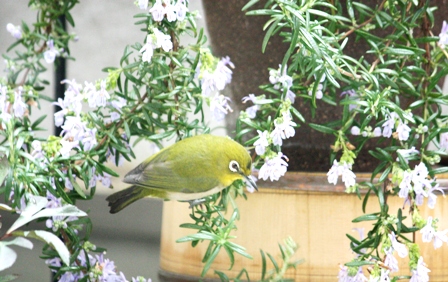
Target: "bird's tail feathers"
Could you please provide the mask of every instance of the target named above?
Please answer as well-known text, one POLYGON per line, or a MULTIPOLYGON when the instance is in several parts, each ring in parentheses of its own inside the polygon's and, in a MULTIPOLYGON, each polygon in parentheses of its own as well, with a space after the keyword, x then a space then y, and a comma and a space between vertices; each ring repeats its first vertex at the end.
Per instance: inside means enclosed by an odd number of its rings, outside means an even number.
POLYGON ((134 185, 110 195, 106 199, 109 203, 110 209, 110 213, 116 213, 120 211, 129 205, 136 201, 149 195, 148 189, 138 186, 134 185))

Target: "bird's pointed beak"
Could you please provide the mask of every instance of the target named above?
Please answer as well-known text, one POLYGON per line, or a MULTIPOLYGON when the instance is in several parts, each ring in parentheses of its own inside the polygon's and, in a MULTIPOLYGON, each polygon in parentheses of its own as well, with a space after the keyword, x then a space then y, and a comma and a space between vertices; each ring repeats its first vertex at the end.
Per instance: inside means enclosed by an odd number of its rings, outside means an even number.
POLYGON ((244 176, 245 182, 247 186, 248 190, 253 192, 254 188, 257 192, 258 190, 257 186, 252 176, 250 175, 246 176, 245 174, 244 176))

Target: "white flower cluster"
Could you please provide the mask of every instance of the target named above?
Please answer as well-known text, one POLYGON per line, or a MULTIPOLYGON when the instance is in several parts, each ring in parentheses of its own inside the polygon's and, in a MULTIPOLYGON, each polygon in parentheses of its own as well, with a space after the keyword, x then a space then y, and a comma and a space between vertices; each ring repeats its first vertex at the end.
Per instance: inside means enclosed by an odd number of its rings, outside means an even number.
POLYGON ((281 70, 282 66, 280 64, 278 70, 270 70, 269 73, 269 79, 270 83, 274 85, 274 89, 281 90, 286 93, 286 99, 290 100, 291 103, 294 103, 295 99, 296 96, 294 92, 290 90, 291 87, 293 83, 293 81, 292 77, 287 74, 287 66, 283 69, 283 73, 281 70))
POLYGON ((142 53, 142 61, 145 62, 150 62, 154 54, 154 50, 160 48, 161 48, 166 52, 170 52, 168 51, 172 50, 173 46, 170 36, 165 34, 156 28, 153 28, 153 32, 152 34, 148 34, 147 37, 145 45, 141 48, 139 52, 142 53))
POLYGON ((287 172, 287 157, 280 152, 276 155, 272 155, 270 150, 266 156, 267 148, 272 144, 278 146, 283 146, 283 140, 291 137, 295 135, 295 131, 294 126, 298 125, 292 121, 292 117, 289 111, 284 111, 281 116, 274 120, 274 124, 275 128, 269 133, 267 130, 263 131, 257 130, 259 136, 258 140, 254 142, 255 150, 257 155, 265 157, 265 162, 259 172, 259 179, 267 180, 268 178, 272 181, 277 180, 287 172))
MULTIPOLYGON (((206 67, 202 67, 201 62, 196 69, 196 76, 200 78, 200 82, 203 96, 210 99, 210 108, 212 115, 216 121, 220 121, 224 119, 227 113, 232 112, 229 102, 232 100, 218 92, 221 91, 225 88, 225 86, 231 82, 233 73, 231 69, 235 65, 231 62, 229 57, 227 56, 218 61, 215 67, 211 69, 212 66, 206 67)), ((212 55, 207 53, 203 56, 210 56, 212 55)))
POLYGON ((342 176, 342 180, 347 188, 354 186, 356 183, 356 176, 351 169, 352 169, 351 165, 346 163, 347 162, 340 163, 339 164, 337 160, 334 160, 332 167, 330 169, 327 174, 328 183, 336 185, 338 180, 339 176, 342 176))
MULTIPOLYGON (((397 113, 393 112, 388 115, 387 114, 387 119, 385 123, 382 125, 383 129, 382 135, 388 138, 392 137, 394 127, 397 135, 396 138, 401 141, 406 141, 409 137, 410 131, 411 131, 410 127, 405 123, 407 122, 403 122, 397 113)), ((412 114, 408 113, 408 118, 412 119, 412 114)))
MULTIPOLYGON (((154 21, 161 22, 165 17, 170 22, 176 21, 176 20, 180 21, 184 20, 188 11, 186 4, 186 0, 170 1, 172 0, 156 0, 153 6, 149 10, 153 17, 154 21)), ((138 0, 137 4, 141 10, 147 10, 149 5, 148 0, 138 0)))
POLYGON ((88 126, 87 122, 83 119, 81 113, 82 111, 83 101, 87 101, 91 108, 104 107, 109 104, 110 117, 104 120, 105 123, 109 123, 118 119, 120 115, 122 107, 126 105, 126 100, 120 97, 111 98, 106 88, 106 81, 101 81, 99 90, 92 84, 86 82, 84 88, 75 81, 64 80, 62 83, 67 83, 68 87, 65 93, 64 99, 59 98, 54 104, 62 108, 54 114, 55 126, 61 126, 63 130, 61 134, 63 137, 60 142, 62 146, 59 152, 63 157, 68 157, 72 149, 82 147, 83 151, 88 151, 92 149, 97 145, 96 132, 96 128, 88 126))
POLYGON ((46 42, 47 46, 47 50, 44 53, 44 58, 46 62, 46 63, 50 64, 54 62, 54 61, 57 56, 60 56, 61 52, 63 52, 63 48, 59 50, 55 48, 53 39, 46 42))
MULTIPOLYGON (((321 99, 323 98, 323 87, 324 89, 323 82, 325 81, 326 77, 325 73, 321 78, 318 85, 317 86, 315 97, 315 98, 320 100, 321 99)), ((314 88, 313 90, 315 84, 312 84, 310 88, 312 88, 308 91, 308 95, 312 97, 314 88)))
POLYGON ((9 95, 7 86, 0 85, 0 118, 3 128, 5 128, 7 123, 13 116, 17 118, 22 118, 27 112, 27 106, 23 99, 23 94, 24 90, 22 86, 17 87, 14 91, 14 99, 12 104, 11 99, 9 95))
POLYGON ((21 39, 22 37, 22 31, 20 26, 15 26, 11 23, 8 23, 6 27, 7 31, 16 39, 21 39))
MULTIPOLYGON (((405 122, 394 112, 386 115, 386 121, 382 124, 383 130, 379 127, 374 128, 373 131, 370 127, 366 127, 361 133, 361 129, 357 126, 353 126, 351 129, 351 135, 361 135, 364 137, 378 137, 382 136, 388 138, 390 138, 392 135, 400 141, 404 141, 408 140, 411 130, 406 121, 405 122), (392 133, 395 128, 395 134, 392 133)), ((409 119, 412 119, 412 114, 407 114, 409 119)))
MULTIPOLYGON (((290 106, 295 100, 296 95, 291 89, 293 82, 292 77, 287 74, 287 66, 283 70, 280 64, 278 70, 273 69, 269 71, 269 80, 275 90, 282 90, 282 103, 279 116, 273 121, 274 127, 271 131, 267 130, 262 131, 257 129, 258 138, 254 143, 256 154, 264 158, 265 162, 259 172, 259 179, 267 180, 268 178, 272 181, 277 180, 286 173, 288 164, 286 163, 287 157, 280 152, 274 154, 271 150, 267 150, 271 145, 278 146, 283 146, 283 141, 294 136, 296 124, 293 120, 290 110, 290 106)), ((243 98, 241 102, 246 103, 250 101, 255 105, 248 107, 245 111, 248 117, 252 119, 256 117, 257 111, 260 110, 262 104, 267 103, 268 100, 264 99, 264 96, 257 96, 250 94, 243 98)))
POLYGON ((414 170, 410 171, 404 171, 402 179, 399 185, 400 190, 398 196, 404 198, 406 202, 410 193, 413 192, 415 193, 415 203, 422 206, 424 198, 428 198, 428 207, 432 209, 435 207, 437 196, 434 192, 437 191, 444 193, 437 183, 433 180, 428 178, 429 174, 428 170, 425 164, 421 162, 421 163, 415 166, 414 170))

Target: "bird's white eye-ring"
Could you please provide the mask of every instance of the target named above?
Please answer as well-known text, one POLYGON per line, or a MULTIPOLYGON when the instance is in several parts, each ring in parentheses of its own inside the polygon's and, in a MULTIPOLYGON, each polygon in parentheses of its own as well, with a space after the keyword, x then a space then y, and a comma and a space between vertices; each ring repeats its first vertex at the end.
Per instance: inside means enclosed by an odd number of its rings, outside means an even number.
POLYGON ((231 162, 230 160, 229 167, 230 171, 234 172, 238 172, 236 173, 240 172, 240 167, 237 161, 233 160, 231 162))

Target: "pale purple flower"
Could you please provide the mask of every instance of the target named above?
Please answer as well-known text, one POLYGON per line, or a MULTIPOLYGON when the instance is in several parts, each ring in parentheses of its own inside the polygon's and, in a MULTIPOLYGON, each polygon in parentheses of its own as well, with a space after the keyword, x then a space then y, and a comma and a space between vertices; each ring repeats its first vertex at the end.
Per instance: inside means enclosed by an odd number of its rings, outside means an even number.
POLYGON ((348 267, 344 265, 339 265, 340 269, 338 273, 338 282, 349 282, 351 281, 351 277, 348 274, 348 267))
POLYGON ((177 5, 172 5, 169 0, 168 3, 166 3, 165 9, 166 15, 168 22, 172 22, 176 20, 177 18, 177 5))
POLYGON ((99 277, 99 281, 108 281, 107 277, 111 276, 115 276, 116 275, 114 262, 109 259, 105 259, 102 253, 101 255, 96 255, 96 260, 97 260, 96 264, 96 268, 101 271, 101 276, 99 277))
POLYGON ((79 276, 71 272, 68 272, 68 271, 61 275, 61 276, 58 282, 72 282, 77 281, 79 277, 77 277, 79 276))
POLYGON ((11 23, 8 23, 6 27, 7 31, 16 39, 21 39, 22 37, 22 31, 20 26, 15 26, 11 23))
POLYGON ((382 126, 383 128, 383 136, 388 138, 392 136, 392 130, 394 129, 395 125, 395 119, 398 118, 398 115, 394 112, 387 116, 387 119, 385 123, 384 122, 382 126))
POLYGON ((418 261, 417 266, 415 270, 412 270, 412 276, 409 282, 425 282, 429 281, 429 276, 428 274, 430 271, 427 267, 425 263, 423 262, 423 258, 421 255, 418 261))
POLYGON ((256 103, 256 96, 253 94, 249 94, 249 95, 242 98, 242 102, 245 103, 249 101, 252 101, 255 105, 252 106, 246 109, 246 112, 248 116, 252 119, 256 117, 256 113, 260 108, 260 106, 254 103, 256 103))
POLYGON ((173 47, 173 43, 171 42, 171 38, 169 35, 165 34, 156 28, 154 28, 153 31, 155 37, 155 41, 153 38, 153 43, 155 42, 156 49, 157 48, 161 48, 166 52, 170 51, 173 47))
POLYGON ((81 114, 82 108, 82 104, 83 96, 81 93, 82 85, 75 82, 75 80, 70 81, 66 79, 61 82, 68 84, 68 87, 64 94, 64 99, 59 98, 57 102, 53 102, 53 104, 58 106, 62 108, 61 111, 54 114, 55 118, 55 125, 59 127, 62 123, 65 115, 67 115, 70 111, 77 115, 81 114))
MULTIPOLYGON (((60 127, 64 122, 64 118, 67 113, 67 110, 65 109, 63 109, 55 113, 54 114, 54 118, 55 126, 60 127)), ((59 100, 62 100, 60 97, 59 100)))
POLYGON ((277 118, 274 122, 275 127, 273 131, 271 133, 271 137, 273 141, 273 144, 281 146, 282 144, 282 139, 286 139, 294 136, 295 135, 295 131, 294 126, 298 126, 297 125, 294 121, 293 123, 291 115, 289 112, 283 112, 281 117, 277 118))
POLYGON ((423 202, 423 197, 428 197, 427 190, 431 188, 432 188, 431 182, 427 177, 429 172, 426 166, 422 161, 420 164, 415 166, 415 168, 412 173, 412 179, 413 185, 414 183, 413 189, 416 195, 416 204, 420 206, 423 202))
POLYGON ((359 267, 357 273, 351 278, 352 280, 350 281, 357 282, 367 282, 368 280, 365 276, 363 272, 363 271, 362 267, 359 267))
POLYGON ((58 198, 51 193, 47 190, 46 196, 48 200, 47 205, 46 203, 46 208, 55 208, 62 207, 62 200, 59 198, 58 198))
MULTIPOLYGON (((397 153, 401 155, 406 162, 407 163, 409 163, 409 158, 413 156, 414 155, 419 154, 419 151, 415 149, 415 147, 414 146, 409 149, 399 149, 398 148, 397 153)), ((399 161, 399 160, 398 156, 396 160, 399 161)))
POLYGON ((275 127, 273 131, 270 134, 270 136, 274 145, 281 146, 282 146, 283 139, 286 139, 286 137, 283 129, 277 124, 276 119, 274 122, 275 127))
POLYGON ((435 185, 429 188, 427 192, 428 198, 428 207, 432 209, 434 209, 436 203, 437 197, 437 195, 433 192, 437 191, 441 192, 445 198, 445 194, 443 188, 439 188, 439 184, 437 182, 435 185))
MULTIPOLYGON (((323 98, 323 84, 319 84, 316 91, 316 96, 315 94, 316 99, 320 99, 319 100, 323 98)), ((312 94, 311 92, 311 94, 310 97, 312 94)))
POLYGON ((404 123, 400 121, 397 127, 396 131, 398 134, 398 139, 402 141, 406 141, 409 137, 409 135, 411 130, 409 126, 408 126, 404 123))
POLYGON ((340 167, 337 161, 338 160, 334 160, 332 167, 330 169, 327 174, 328 183, 336 185, 338 180, 339 175, 342 173, 341 170, 342 167, 340 167))
POLYGON ((448 132, 445 132, 440 135, 440 149, 446 151, 448 150, 448 132))
POLYGON ((214 98, 210 100, 210 109, 214 118, 216 121, 220 121, 224 119, 226 114, 233 111, 232 110, 229 104, 230 98, 220 94, 216 94, 214 98))
MULTIPOLYGON (((116 163, 116 157, 115 159, 116 153, 116 149, 112 148, 113 149, 108 149, 107 154, 106 152, 107 161, 112 162, 113 162, 118 166, 122 166, 124 162, 124 158, 122 154, 120 154, 118 161, 118 163, 116 163)), ((126 145, 127 149, 129 149, 129 145, 126 141, 125 143, 125 147, 126 145)), ((152 150, 155 151, 156 149, 152 150)), ((158 150, 158 147, 157 148, 158 150)))
POLYGON ((78 140, 70 141, 63 139, 62 140, 61 138, 60 143, 62 146, 59 151, 62 157, 69 157, 70 155, 71 150, 79 146, 79 142, 78 140))
POLYGON ((293 123, 292 117, 289 111, 288 112, 284 112, 282 113, 283 119, 281 126, 283 129, 285 133, 285 137, 288 138, 292 137, 295 135, 295 131, 294 126, 298 126, 297 125, 294 121, 293 123))
POLYGON ((96 186, 98 178, 97 174, 96 176, 96 171, 95 167, 92 167, 91 172, 91 176, 89 182, 89 187, 87 188, 92 188, 96 186))
POLYGON ((83 135, 82 139, 80 140, 83 145, 84 152, 85 151, 89 151, 95 147, 98 143, 96 137, 96 133, 97 129, 95 128, 86 128, 83 135))
POLYGON ((177 15, 177 19, 178 21, 182 21, 185 20, 188 9, 184 0, 180 0, 176 2, 177 15))
POLYGON ((126 104, 127 106, 127 100, 121 97, 116 97, 115 99, 110 101, 111 105, 118 111, 121 112, 122 106, 123 108, 126 104))
POLYGON ((27 104, 22 101, 22 94, 23 88, 20 86, 14 93, 14 97, 15 97, 13 105, 14 116, 17 117, 23 117, 24 114, 27 108, 27 104))
POLYGON ((48 259, 45 262, 50 268, 52 272, 57 272, 58 270, 53 268, 60 268, 62 265, 61 259, 58 257, 54 257, 56 258, 48 259))
POLYGON ((287 67, 285 66, 282 73, 281 71, 282 67, 280 64, 278 70, 270 70, 269 72, 270 78, 269 76, 269 81, 273 84, 275 89, 289 89, 292 85, 292 77, 290 77, 287 73, 287 67))
POLYGON ((62 130, 61 135, 65 137, 65 139, 72 139, 75 141, 81 140, 83 139, 86 128, 86 122, 82 121, 80 117, 78 116, 67 116, 63 125, 62 126, 62 130))
POLYGON ((389 282, 391 281, 389 275, 389 270, 385 269, 381 269, 380 277, 378 281, 379 282, 389 282))
POLYGON ((375 127, 375 129, 373 131, 373 136, 376 137, 380 137, 382 133, 381 132, 381 128, 379 127, 375 127))
POLYGON ((140 9, 145 10, 148 8, 148 0, 138 0, 138 5, 140 9))
POLYGON ((399 192, 399 196, 400 198, 404 198, 406 199, 408 197, 409 193, 412 189, 412 187, 411 183, 413 175, 412 172, 406 171, 404 171, 402 180, 399 185, 400 190, 399 192))
POLYGON ((262 155, 265 153, 267 145, 268 147, 269 145, 268 139, 268 134, 270 134, 266 130, 262 132, 259 130, 257 130, 258 134, 259 134, 259 138, 258 140, 254 142, 255 150, 256 153, 261 156, 262 155))
POLYGON ((348 271, 348 267, 347 266, 339 265, 340 269, 338 275, 338 282, 367 282, 368 280, 365 276, 363 272, 362 267, 359 267, 358 270, 354 276, 350 276, 348 271))
POLYGON ((152 41, 152 36, 150 35, 148 35, 146 44, 138 51, 141 53, 142 53, 142 61, 145 62, 150 62, 154 52, 152 41))
POLYGON ((443 48, 446 46, 444 45, 448 45, 448 25, 446 21, 443 21, 442 29, 440 34, 439 35, 439 39, 438 44, 443 48))
POLYGON ((38 159, 44 158, 45 156, 45 155, 42 150, 41 142, 38 140, 33 140, 33 143, 32 141, 31 146, 33 150, 31 153, 31 154, 35 160, 38 159))
POLYGON ((152 15, 154 21, 158 22, 162 21, 166 13, 165 7, 162 5, 162 1, 160 0, 156 0, 155 4, 153 6, 149 11, 152 15))
POLYGON ((74 216, 64 217, 66 216, 54 216, 46 220, 46 224, 47 228, 51 229, 55 232, 59 229, 65 229, 68 227, 67 222, 78 220, 78 218, 74 216))
POLYGON ((66 188, 71 191, 72 191, 74 187, 73 186, 72 182, 70 181, 69 177, 66 177, 65 180, 65 184, 64 182, 65 188, 66 188))
MULTIPOLYGON (((341 92, 340 96, 348 95, 346 96, 348 96, 350 100, 358 100, 358 95, 355 90, 351 89, 347 90, 346 90, 342 92, 341 92)), ((349 111, 351 111, 357 108, 359 106, 352 104, 350 104, 349 107, 349 111)))
POLYGON ((110 96, 106 89, 107 87, 106 80, 102 80, 100 84, 100 89, 96 94, 96 106, 99 107, 105 107, 110 96))
POLYGON ((9 114, 10 102, 8 101, 7 88, 6 86, 2 86, 0 85, 1 86, 0 91, 1 89, 0 98, 0 119, 2 122, 3 128, 7 127, 5 125, 12 117, 10 113, 9 114))
POLYGON ((274 85, 274 89, 279 89, 283 91, 286 91, 286 95, 285 98, 289 100, 290 100, 291 103, 294 103, 296 95, 290 89, 293 83, 293 81, 292 77, 287 74, 287 67, 286 65, 281 74, 281 65, 279 65, 279 69, 277 70, 270 70, 269 72, 270 78, 269 76, 269 81, 274 85))
POLYGON ((48 40, 47 43, 48 49, 43 53, 45 61, 49 64, 53 63, 56 57, 60 55, 60 51, 55 48, 54 45, 54 41, 52 40, 48 40))
POLYGON ((199 65, 197 73, 198 73, 201 80, 202 95, 206 96, 210 96, 210 94, 214 92, 223 90, 227 84, 231 82, 232 76, 232 70, 229 68, 234 68, 234 64, 231 62, 229 57, 224 57, 218 62, 214 70, 207 70, 209 69, 202 70, 199 65))
POLYGON ((231 57, 227 56, 222 58, 221 59, 217 64, 216 69, 214 73, 216 77, 215 76, 215 80, 216 88, 219 90, 223 90, 225 87, 225 85, 230 83, 232 79, 232 76, 233 72, 231 69, 235 68, 234 64, 230 61, 230 58, 231 57))
POLYGON ((258 177, 260 179, 267 180, 268 178, 272 181, 277 180, 286 173, 288 164, 285 160, 286 159, 287 160, 286 156, 284 155, 280 152, 278 152, 277 156, 276 156, 272 158, 267 158, 265 159, 265 163, 263 165, 260 169, 258 177))
POLYGON ((327 174, 327 179, 330 184, 332 184, 336 185, 338 180, 338 176, 342 176, 342 180, 347 188, 354 186, 356 183, 356 175, 352 172, 351 167, 352 166, 344 162, 343 164, 339 164, 335 159, 332 166, 330 169, 327 174))
POLYGON ((360 135, 360 128, 357 126, 352 126, 351 130, 351 134, 354 135, 360 135))
POLYGON ((440 248, 444 242, 447 243, 448 243, 448 239, 447 232, 448 234, 448 229, 443 230, 445 231, 436 231, 434 235, 434 239, 433 243, 434 249, 440 248))
POLYGON ((293 104, 295 101, 296 95, 293 91, 292 92, 289 88, 286 93, 286 99, 291 100, 289 101, 293 104))
POLYGON ((354 186, 356 183, 356 176, 351 169, 351 165, 344 163, 342 174, 342 176, 341 178, 347 188, 354 186))
POLYGON ((396 236, 394 232, 392 232, 388 234, 388 236, 391 242, 392 248, 398 253, 399 257, 403 258, 407 256, 408 254, 408 250, 404 244, 397 241, 396 236))
POLYGON ((433 226, 432 225, 432 218, 433 217, 429 216, 426 224, 420 231, 420 232, 422 235, 422 241, 425 242, 431 242, 433 239, 435 232, 436 232, 433 226))
POLYGON ((103 176, 97 176, 97 180, 101 181, 101 183, 105 188, 109 188, 111 185, 111 175, 107 174, 108 173, 103 173, 103 176))
POLYGON ((398 263, 397 259, 393 256, 393 248, 388 248, 384 250, 386 254, 385 258, 384 263, 390 270, 390 272, 396 272, 399 270, 398 263))

